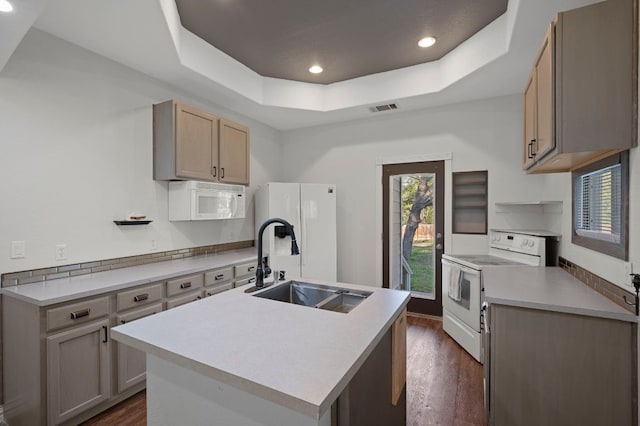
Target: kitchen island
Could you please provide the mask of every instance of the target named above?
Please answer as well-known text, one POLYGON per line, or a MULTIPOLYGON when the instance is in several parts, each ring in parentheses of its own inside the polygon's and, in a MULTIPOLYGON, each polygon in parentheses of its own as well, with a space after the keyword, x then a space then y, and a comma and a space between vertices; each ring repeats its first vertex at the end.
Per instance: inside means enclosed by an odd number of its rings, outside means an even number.
POLYGON ((404 424, 406 416, 405 363, 405 308, 411 295, 407 292, 345 284, 315 282, 372 294, 347 314, 256 297, 241 288, 111 329, 113 339, 147 353, 147 407, 149 424, 293 425, 404 424), (363 408, 362 401, 370 402, 363 408))

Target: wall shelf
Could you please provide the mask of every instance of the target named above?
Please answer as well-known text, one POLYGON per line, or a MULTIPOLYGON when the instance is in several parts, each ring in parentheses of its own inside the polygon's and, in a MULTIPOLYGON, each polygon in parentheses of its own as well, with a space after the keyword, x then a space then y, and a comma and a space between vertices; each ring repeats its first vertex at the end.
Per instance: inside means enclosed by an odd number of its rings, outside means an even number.
POLYGON ((113 222, 117 225, 119 226, 130 225, 147 225, 153 221, 149 220, 114 220, 113 222))
POLYGON ((487 234, 488 181, 488 171, 472 171, 470 172, 457 172, 453 173, 452 187, 453 189, 453 206, 452 229, 453 233, 462 234, 487 234))
POLYGON ((563 201, 553 200, 546 200, 544 201, 523 201, 495 202, 495 209, 496 213, 530 212, 549 213, 562 213, 563 207, 563 201))
POLYGON ((495 202, 496 207, 497 206, 528 206, 549 205, 561 205, 564 203, 561 201, 520 201, 518 202, 495 202))

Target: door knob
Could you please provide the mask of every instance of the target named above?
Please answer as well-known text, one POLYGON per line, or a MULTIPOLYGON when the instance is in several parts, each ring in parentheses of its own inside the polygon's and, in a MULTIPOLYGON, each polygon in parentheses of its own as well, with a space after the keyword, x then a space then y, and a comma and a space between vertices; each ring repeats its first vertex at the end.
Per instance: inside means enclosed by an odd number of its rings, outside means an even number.
POLYGON ((439 240, 442 238, 442 234, 441 233, 437 233, 436 235, 436 239, 439 240))
POLYGON ((437 244, 436 244, 435 248, 438 250, 442 250, 442 245, 443 244, 439 243, 437 244))

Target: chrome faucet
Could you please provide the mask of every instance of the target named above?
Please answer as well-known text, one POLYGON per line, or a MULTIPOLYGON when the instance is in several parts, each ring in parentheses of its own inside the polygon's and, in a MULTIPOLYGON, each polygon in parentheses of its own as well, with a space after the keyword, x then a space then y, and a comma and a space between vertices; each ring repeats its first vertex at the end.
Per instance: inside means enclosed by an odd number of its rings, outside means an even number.
POLYGON ((256 272, 256 277, 255 288, 261 288, 265 287, 264 283, 265 273, 265 268, 270 274, 270 269, 266 263, 263 265, 262 253, 263 237, 264 230, 271 224, 278 223, 284 225, 288 233, 291 237, 291 255, 298 255, 300 254, 293 228, 293 227, 290 223, 283 219, 277 218, 271 218, 264 222, 261 226, 258 232, 258 264, 256 272))

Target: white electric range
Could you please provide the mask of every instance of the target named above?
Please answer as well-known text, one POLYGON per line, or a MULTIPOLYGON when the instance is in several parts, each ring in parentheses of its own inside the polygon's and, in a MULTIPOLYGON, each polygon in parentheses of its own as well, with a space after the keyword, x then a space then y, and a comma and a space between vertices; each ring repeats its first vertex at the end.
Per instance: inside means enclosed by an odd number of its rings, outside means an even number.
MULTIPOLYGON (((505 231, 491 230, 489 234, 490 243, 489 248, 489 254, 463 254, 459 255, 447 254, 442 254, 443 329, 469 353, 482 364, 481 311, 483 285, 482 270, 486 268, 524 266, 547 266, 547 248, 550 235, 541 236, 528 234, 523 231, 505 231)), ((554 240, 558 236, 553 234, 554 240)))

